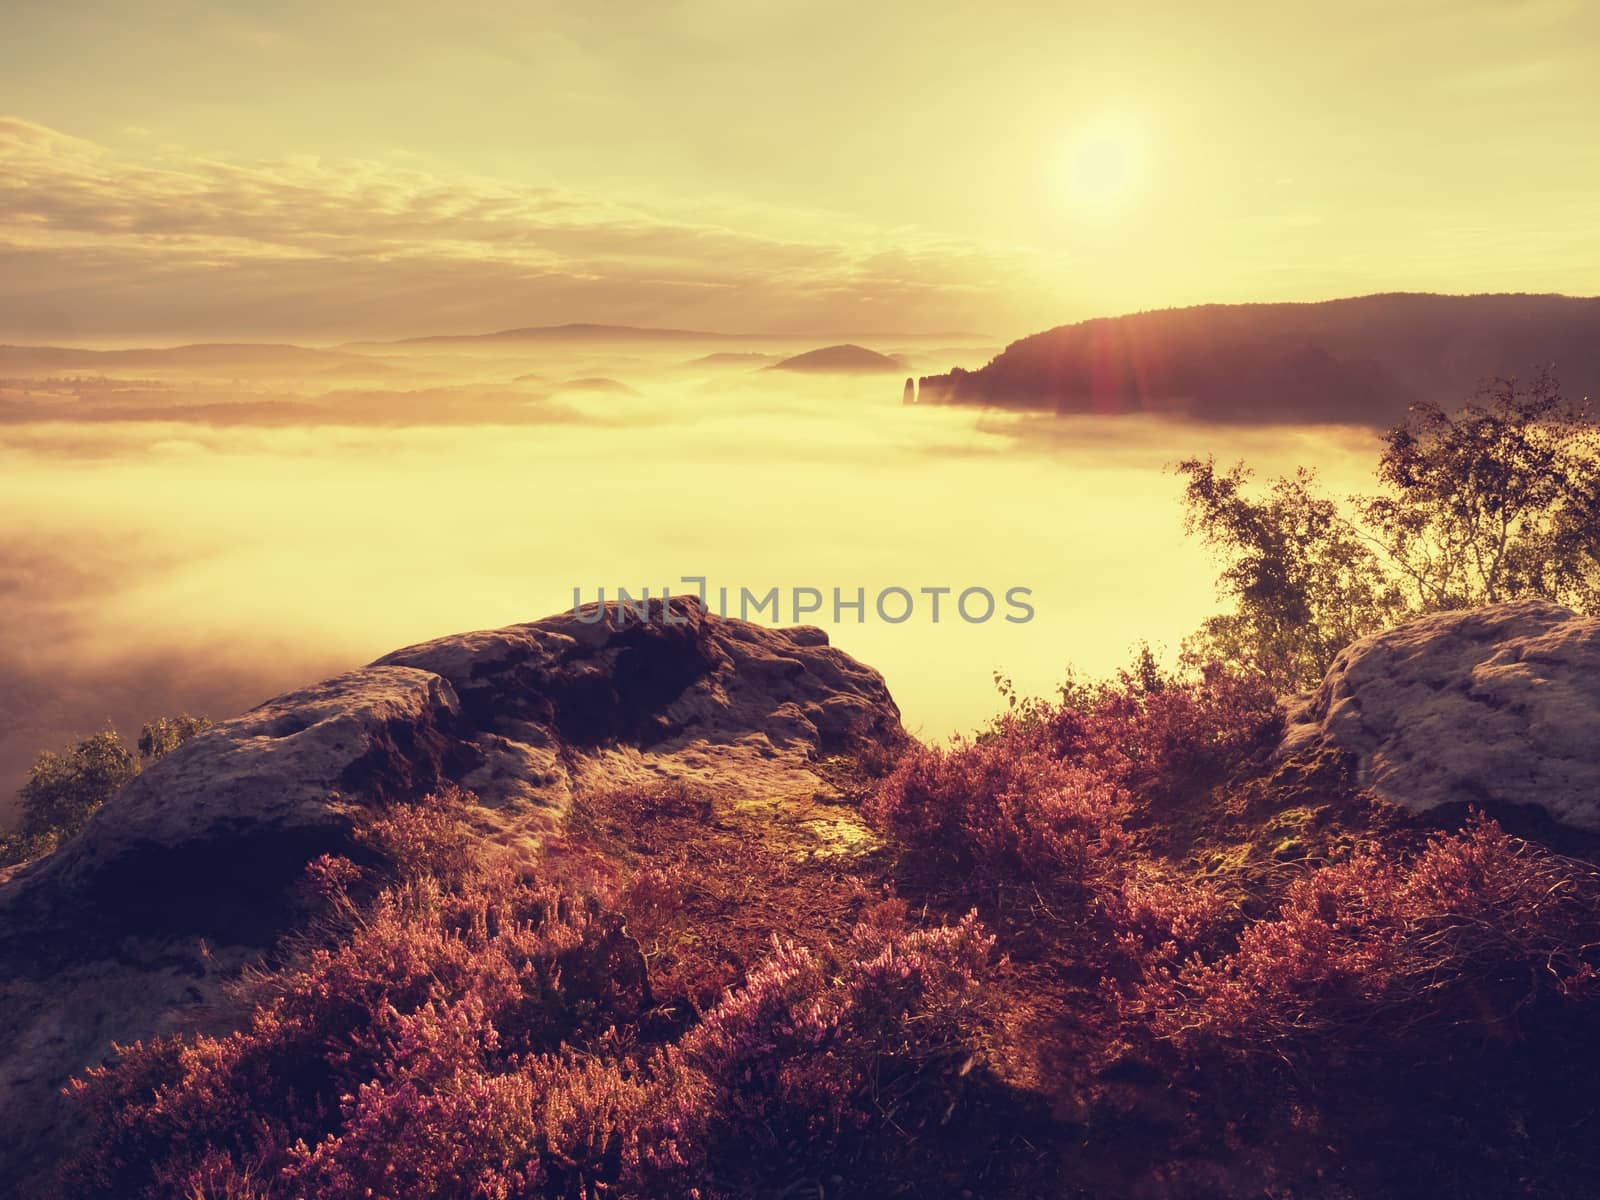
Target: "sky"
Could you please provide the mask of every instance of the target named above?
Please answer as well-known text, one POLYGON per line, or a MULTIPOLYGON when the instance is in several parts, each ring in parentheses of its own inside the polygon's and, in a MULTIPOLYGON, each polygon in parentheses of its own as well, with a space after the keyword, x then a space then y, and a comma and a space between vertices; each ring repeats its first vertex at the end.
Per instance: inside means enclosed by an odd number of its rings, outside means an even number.
POLYGON ((1599 74, 1600 6, 1588 0, 1349 0, 1336 6, 1245 2, 860 3, 688 0, 649 3, 241 3, 6 0, 0 49, 0 340, 81 344, 277 338, 319 343, 585 320, 741 331, 976 331, 1004 339, 1086 316, 1214 300, 1316 299, 1385 290, 1600 292, 1599 74))

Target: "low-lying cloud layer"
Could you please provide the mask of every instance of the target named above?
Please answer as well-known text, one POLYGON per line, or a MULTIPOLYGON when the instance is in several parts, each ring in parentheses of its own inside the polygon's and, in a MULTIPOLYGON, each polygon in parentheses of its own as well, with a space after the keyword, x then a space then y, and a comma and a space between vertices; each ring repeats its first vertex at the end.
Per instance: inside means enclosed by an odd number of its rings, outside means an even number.
POLYGON ((36 751, 112 723, 129 735, 148 717, 186 710, 223 718, 272 695, 431 636, 540 618, 605 588, 690 590, 682 576, 705 575, 713 589, 815 589, 952 588, 1032 588, 1033 622, 932 620, 925 607, 907 624, 816 614, 837 643, 884 672, 912 727, 933 738, 976 725, 994 710, 991 672, 1004 669, 1025 691, 1048 692, 1068 663, 1110 670, 1145 636, 1173 648, 1213 607, 1210 565, 1181 534, 1177 483, 1162 466, 1191 452, 1244 456, 1266 469, 1320 463, 1339 492, 1359 486, 1373 456, 1371 435, 1301 429, 1212 429, 1133 418, 1014 418, 966 409, 902 408, 896 377, 784 377, 740 362, 685 367, 693 351, 579 353, 547 347, 466 360, 420 353, 394 385, 351 388, 241 375, 239 384, 173 372, 9 380, 0 391, 0 812, 36 751))

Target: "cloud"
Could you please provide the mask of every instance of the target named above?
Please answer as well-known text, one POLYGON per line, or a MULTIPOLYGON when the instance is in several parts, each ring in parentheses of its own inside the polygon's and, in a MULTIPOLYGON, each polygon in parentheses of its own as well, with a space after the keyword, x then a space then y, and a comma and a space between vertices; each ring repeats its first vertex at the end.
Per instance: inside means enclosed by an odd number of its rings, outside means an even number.
POLYGON ((793 233, 767 231, 784 216, 729 207, 694 220, 612 198, 425 169, 410 161, 336 161, 313 156, 250 162, 167 154, 134 161, 71 135, 14 117, 0 117, 0 335, 36 341, 54 329, 76 337, 133 335, 346 337, 447 331, 573 320, 697 322, 725 328, 849 329, 892 309, 899 324, 992 325, 992 294, 1014 290, 1034 269, 1021 251, 943 237, 920 229, 875 230, 813 215, 789 221, 793 233))
POLYGON ((177 425, 216 429, 245 428, 389 428, 485 425, 524 426, 574 424, 609 425, 618 419, 604 411, 589 411, 529 390, 458 386, 409 389, 352 388, 311 395, 252 392, 243 396, 200 393, 175 396, 131 390, 100 399, 101 389, 72 382, 44 399, 14 398, 0 387, 0 429, 12 433, 25 426, 69 427, 87 435, 52 447, 79 457, 98 454, 101 443, 92 434, 114 423, 177 425), (74 402, 64 411, 63 397, 74 402))

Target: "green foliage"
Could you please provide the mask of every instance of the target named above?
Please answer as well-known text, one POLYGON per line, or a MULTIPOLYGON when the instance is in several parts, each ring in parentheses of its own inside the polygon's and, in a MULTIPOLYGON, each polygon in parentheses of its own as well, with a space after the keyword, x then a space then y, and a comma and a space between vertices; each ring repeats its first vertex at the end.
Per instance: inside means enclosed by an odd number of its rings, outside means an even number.
POLYGON ((172 718, 162 717, 143 725, 137 743, 140 759, 146 763, 158 760, 198 734, 210 728, 212 723, 209 719, 188 714, 181 714, 172 718))
POLYGON ((1185 460, 1185 531, 1199 535, 1223 562, 1218 591, 1233 602, 1231 611, 1208 619, 1186 649, 1192 660, 1218 659, 1255 666, 1288 688, 1316 683, 1343 646, 1416 613, 1482 605, 1536 595, 1592 611, 1600 601, 1600 425, 1589 408, 1564 401, 1554 377, 1542 372, 1529 384, 1500 380, 1452 415, 1433 405, 1419 405, 1385 439, 1377 470, 1381 493, 1352 499, 1354 519, 1317 490, 1314 473, 1304 469, 1270 483, 1264 494, 1248 489, 1250 471, 1241 463, 1223 474, 1211 458, 1185 460))
POLYGON ((1176 470, 1187 477, 1185 530, 1197 534, 1225 561, 1218 590, 1234 601, 1234 611, 1209 618, 1185 650, 1193 661, 1215 659, 1252 666, 1286 687, 1300 686, 1320 678, 1337 652, 1352 640, 1392 622, 1405 612, 1400 592, 1371 545, 1328 498, 1318 495, 1314 473, 1305 469, 1275 481, 1262 497, 1246 491, 1251 472, 1242 463, 1221 474, 1209 458, 1185 460, 1176 470))
POLYGON ((51 847, 38 848, 31 839, 25 838, 19 832, 15 833, 0 834, 0 868, 27 861, 42 853, 46 853, 51 847))
POLYGON ((19 795, 24 813, 20 832, 24 838, 65 840, 78 833, 88 818, 139 771, 133 755, 115 731, 107 730, 83 739, 59 754, 48 750, 39 754, 19 795))
POLYGON ((1025 695, 1018 690, 1012 678, 997 669, 993 674, 994 684, 1004 706, 999 714, 988 722, 978 735, 979 741, 1005 735, 1014 730, 1037 730, 1042 728, 1052 709, 1048 701, 1041 697, 1025 695))
POLYGON ((60 752, 40 751, 19 794, 22 822, 16 832, 0 835, 0 867, 26 861, 51 852, 79 832, 90 816, 138 773, 141 767, 157 760, 211 726, 209 719, 185 714, 170 718, 158 718, 144 725, 137 741, 138 759, 113 729, 77 741, 60 752))
POLYGON ((1553 376, 1541 372, 1527 385, 1498 380, 1452 416, 1433 405, 1416 405, 1406 423, 1388 433, 1378 472, 1385 493, 1358 501, 1362 515, 1408 588, 1415 608, 1427 610, 1469 607, 1529 596, 1544 597, 1581 608, 1593 608, 1600 595, 1600 429, 1590 408, 1565 401, 1553 376))

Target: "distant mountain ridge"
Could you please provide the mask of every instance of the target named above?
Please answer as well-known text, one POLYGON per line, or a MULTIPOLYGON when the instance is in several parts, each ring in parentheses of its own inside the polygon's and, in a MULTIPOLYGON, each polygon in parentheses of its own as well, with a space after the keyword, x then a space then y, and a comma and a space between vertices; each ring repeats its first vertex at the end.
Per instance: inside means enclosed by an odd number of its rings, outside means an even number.
POLYGON ((405 345, 445 343, 511 341, 636 341, 640 340, 695 341, 737 340, 744 336, 702 331, 587 323, 569 323, 556 326, 521 327, 475 334, 443 334, 409 337, 390 343, 360 343, 405 345))
MULTIPOLYGON (((412 337, 390 342, 355 342, 351 346, 516 342, 630 342, 771 343, 775 342, 804 343, 825 339, 827 334, 805 333, 740 333, 589 323, 569 323, 561 325, 521 327, 476 334, 441 334, 412 337)), ((880 340, 984 340, 983 334, 944 331, 924 333, 856 333, 852 335, 880 340)))
POLYGON ((1393 424, 1417 401, 1457 404, 1474 394, 1482 380, 1498 376, 1527 377, 1540 367, 1553 367, 1569 397, 1600 396, 1600 299, 1528 294, 1445 295, 1422 293, 1391 293, 1312 303, 1215 304, 1094 319, 1051 329, 1014 342, 981 369, 921 377, 917 396, 920 403, 967 403, 1068 413, 1163 413, 1224 422, 1393 424))
POLYGON ((465 344, 575 343, 624 345, 641 343, 732 344, 797 347, 850 337, 882 342, 972 342, 994 344, 985 334, 957 332, 823 333, 739 333, 601 324, 572 323, 556 326, 523 327, 485 333, 424 335, 396 340, 358 340, 331 346, 311 346, 278 342, 209 342, 158 346, 92 347, 0 343, 0 365, 29 369, 100 368, 114 366, 189 366, 244 365, 352 367, 373 362, 364 352, 410 346, 465 344))

